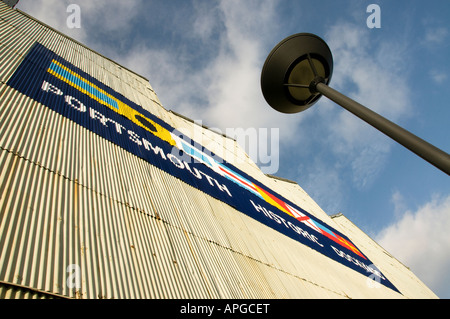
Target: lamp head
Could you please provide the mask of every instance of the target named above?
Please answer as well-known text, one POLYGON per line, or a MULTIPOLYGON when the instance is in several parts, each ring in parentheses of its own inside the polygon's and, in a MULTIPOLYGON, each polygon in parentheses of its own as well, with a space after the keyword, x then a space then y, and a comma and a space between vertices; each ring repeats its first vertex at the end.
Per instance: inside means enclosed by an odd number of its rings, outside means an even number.
POLYGON ((261 80, 261 86, 263 94, 268 104, 273 108, 283 113, 295 113, 303 111, 307 109, 317 102, 321 96, 314 89, 316 82, 322 82, 326 84, 330 82, 333 69, 333 61, 332 54, 327 44, 319 37, 315 35, 307 33, 300 33, 291 36, 280 42, 271 52, 266 60, 262 71, 261 80))

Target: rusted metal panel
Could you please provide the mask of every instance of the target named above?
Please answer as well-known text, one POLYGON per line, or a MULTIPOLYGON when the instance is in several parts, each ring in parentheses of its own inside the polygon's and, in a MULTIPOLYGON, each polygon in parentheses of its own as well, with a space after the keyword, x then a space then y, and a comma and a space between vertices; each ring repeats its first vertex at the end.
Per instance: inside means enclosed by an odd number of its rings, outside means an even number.
POLYGON ((65 299, 64 297, 40 291, 26 287, 15 285, 8 283, 0 282, 0 299, 65 299))
POLYGON ((431 298, 433 299, 438 298, 408 267, 404 265, 357 227, 347 218, 343 214, 339 214, 332 217, 346 232, 352 240, 363 248, 369 255, 375 264, 379 266, 385 275, 393 279, 394 283, 406 298, 417 299, 431 298))

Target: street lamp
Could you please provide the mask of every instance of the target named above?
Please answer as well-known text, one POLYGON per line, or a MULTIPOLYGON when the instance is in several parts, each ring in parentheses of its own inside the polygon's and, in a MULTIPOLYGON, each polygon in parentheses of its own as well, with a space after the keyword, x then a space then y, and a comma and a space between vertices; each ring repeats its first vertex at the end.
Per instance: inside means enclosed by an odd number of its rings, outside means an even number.
POLYGON ((307 33, 300 33, 291 36, 280 42, 271 52, 267 58, 262 71, 261 80, 261 86, 264 97, 269 105, 276 110, 285 113, 296 113, 306 110, 318 101, 322 95, 327 97, 413 152, 444 172, 450 175, 450 155, 416 136, 399 126, 328 86, 331 79, 333 68, 333 61, 332 54, 327 44, 318 36, 307 33))

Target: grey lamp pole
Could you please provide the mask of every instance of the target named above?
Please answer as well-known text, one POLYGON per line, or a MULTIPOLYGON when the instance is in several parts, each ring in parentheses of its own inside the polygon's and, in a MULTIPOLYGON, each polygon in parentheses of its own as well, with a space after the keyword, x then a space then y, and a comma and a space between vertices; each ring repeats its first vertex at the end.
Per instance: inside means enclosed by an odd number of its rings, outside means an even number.
POLYGON ((323 95, 355 115, 444 172, 450 176, 450 155, 418 137, 355 101, 328 86, 331 79, 333 64, 331 52, 325 42, 314 34, 300 33, 287 38, 278 44, 269 55, 264 66, 261 78, 261 87, 266 101, 275 109, 284 113, 294 113, 303 111, 312 106, 323 95))
POLYGON ((358 117, 393 139, 394 140, 444 172, 450 175, 450 155, 427 142, 406 130, 369 109, 331 88, 323 83, 319 82, 315 86, 316 91, 322 94, 341 106, 358 117))

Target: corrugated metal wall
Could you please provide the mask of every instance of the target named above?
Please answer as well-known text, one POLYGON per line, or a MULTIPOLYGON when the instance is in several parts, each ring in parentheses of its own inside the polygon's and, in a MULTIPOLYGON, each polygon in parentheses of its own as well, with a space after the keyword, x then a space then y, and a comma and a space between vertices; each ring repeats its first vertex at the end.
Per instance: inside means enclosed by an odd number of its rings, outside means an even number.
MULTIPOLYGON (((388 298, 404 297, 388 288, 369 289, 365 277, 273 230, 151 165, 121 148, 21 94, 5 84, 34 42, 38 41, 81 69, 175 127, 183 127, 191 133, 199 128, 163 108, 147 80, 101 56, 20 12, 9 8, 0 1, 0 298, 39 298, 46 295, 74 298, 388 298), (70 288, 71 264, 80 268, 81 288, 70 288)), ((231 156, 247 157, 248 161, 239 164, 239 168, 338 229, 342 226, 329 218, 299 186, 264 176, 235 142, 211 136, 212 132, 202 129, 205 140, 209 135, 216 147, 228 145, 231 156)), ((402 291, 402 281, 396 285, 406 297, 415 295, 409 291, 402 291)))

